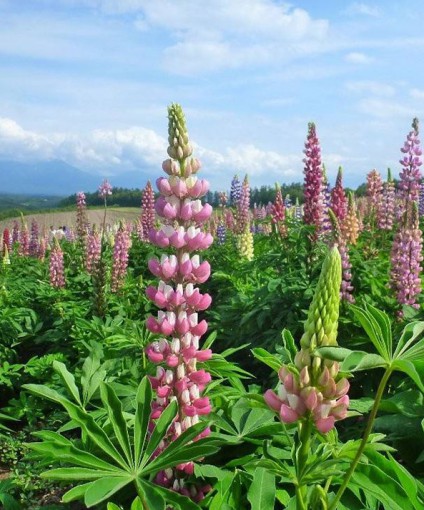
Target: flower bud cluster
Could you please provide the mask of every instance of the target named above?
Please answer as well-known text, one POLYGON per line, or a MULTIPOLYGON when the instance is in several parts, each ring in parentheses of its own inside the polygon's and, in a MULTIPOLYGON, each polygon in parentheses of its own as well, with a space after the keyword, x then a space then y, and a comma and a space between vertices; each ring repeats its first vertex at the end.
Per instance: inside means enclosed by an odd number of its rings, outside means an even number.
POLYGON ((387 181, 383 185, 382 198, 377 211, 377 222, 378 228, 385 230, 392 230, 394 221, 395 203, 395 187, 389 168, 388 173, 387 181))
POLYGON ((420 145, 418 125, 418 119, 414 118, 412 125, 412 129, 409 133, 403 147, 402 146, 401 151, 404 155, 400 162, 403 168, 400 174, 399 189, 404 202, 413 201, 417 202, 419 198, 419 190, 422 176, 421 174, 420 167, 422 164, 421 158, 422 152, 420 145))
POLYGON ((99 260, 101 255, 101 239, 100 235, 94 225, 87 239, 85 257, 85 267, 88 273, 92 274, 96 269, 99 260))
MULTIPOLYGON (((151 378, 152 386, 157 393, 152 412, 152 419, 156 420, 173 399, 178 402, 178 415, 170 428, 165 443, 159 447, 163 449, 189 427, 199 422, 201 416, 209 414, 211 410, 209 398, 201 395, 211 378, 210 374, 197 367, 197 363, 207 361, 213 353, 208 349, 202 351, 199 338, 207 331, 207 321, 199 318, 199 314, 209 307, 212 298, 207 294, 202 294, 196 285, 207 280, 210 274, 210 263, 202 260, 197 252, 207 249, 213 241, 211 234, 203 231, 201 227, 211 217, 212 209, 209 204, 202 204, 200 198, 208 192, 209 184, 195 175, 201 164, 194 158, 190 158, 192 151, 187 132, 183 113, 179 105, 173 105, 168 109, 169 125, 169 143, 168 154, 173 158, 165 161, 162 167, 169 177, 157 179, 157 185, 160 195, 155 204, 156 213, 163 219, 159 229, 151 228, 149 234, 150 242, 162 248, 173 249, 159 259, 153 258, 148 263, 150 271, 160 279, 158 286, 149 286, 146 290, 147 297, 160 309, 156 317, 148 317, 146 324, 148 329, 159 337, 147 347, 146 353, 150 361, 158 365, 156 376, 151 378)), ((156 482, 198 500, 204 497, 206 490, 187 486, 182 478, 184 474, 193 474, 193 462, 178 465, 176 470, 164 470, 157 475, 156 482)), ((201 436, 209 434, 207 429, 201 436)))
POLYGON ((331 208, 334 213, 339 221, 342 222, 345 218, 347 214, 347 198, 343 187, 342 180, 342 169, 340 166, 337 176, 335 185, 331 193, 331 208))
POLYGON ((76 195, 76 204, 77 208, 76 217, 76 233, 78 239, 83 240, 86 238, 89 225, 87 214, 86 197, 83 192, 78 192, 76 195))
POLYGON ((276 195, 274 203, 271 209, 271 218, 272 222, 276 227, 280 235, 283 236, 287 234, 287 229, 284 223, 286 210, 285 204, 282 198, 281 189, 277 184, 276 189, 276 195))
POLYGON ((242 184, 238 177, 237 173, 231 181, 230 196, 231 205, 236 206, 237 206, 238 203, 240 199, 242 188, 242 184))
POLYGON ((317 347, 333 345, 337 345, 336 338, 340 297, 339 293, 341 280, 341 261, 338 249, 334 247, 330 252, 325 260, 305 325, 305 331, 300 342, 301 348, 296 355, 293 365, 283 365, 279 371, 279 384, 276 393, 269 389, 265 394, 265 400, 270 408, 278 412, 281 420, 286 423, 292 423, 301 420, 312 420, 318 430, 322 433, 326 433, 334 427, 335 421, 346 418, 349 401, 347 393, 349 389, 349 384, 346 378, 339 378, 339 363, 318 357, 315 352, 317 347))
POLYGON ((358 216, 356 208, 356 203, 354 198, 353 193, 349 193, 348 198, 348 205, 346 217, 341 226, 343 234, 343 236, 347 243, 355 245, 357 241, 359 234, 360 228, 358 216))

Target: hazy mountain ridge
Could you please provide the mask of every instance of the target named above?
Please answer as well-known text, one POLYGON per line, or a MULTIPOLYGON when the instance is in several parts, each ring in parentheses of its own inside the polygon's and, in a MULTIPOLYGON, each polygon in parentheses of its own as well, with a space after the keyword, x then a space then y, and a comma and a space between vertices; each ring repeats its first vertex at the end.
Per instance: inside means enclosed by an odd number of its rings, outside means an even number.
MULTIPOLYGON (((106 176, 91 174, 59 160, 41 162, 25 163, 7 160, 0 160, 0 193, 66 196, 81 191, 95 191, 106 176)), ((114 186, 130 188, 143 188, 150 177, 145 171, 141 171, 124 172, 119 175, 109 177, 110 183, 114 186)))

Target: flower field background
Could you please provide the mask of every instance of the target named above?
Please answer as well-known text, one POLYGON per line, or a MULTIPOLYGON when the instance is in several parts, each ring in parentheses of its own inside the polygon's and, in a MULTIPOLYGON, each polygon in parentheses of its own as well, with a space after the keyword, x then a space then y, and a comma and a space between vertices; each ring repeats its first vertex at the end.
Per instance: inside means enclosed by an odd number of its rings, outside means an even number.
POLYGON ((6 510, 23 508, 137 510, 193 509, 404 510, 424 508, 424 318, 422 284, 422 216, 424 209, 418 120, 414 119, 402 149, 398 173, 369 171, 365 198, 344 191, 341 168, 333 187, 327 182, 316 125, 309 123, 304 151, 304 203, 294 202, 276 184, 275 199, 268 204, 251 204, 248 178, 233 177, 215 209, 204 200, 210 186, 201 176, 201 164, 194 156, 181 106, 169 106, 168 154, 154 187, 148 182, 140 195, 141 210, 109 208, 114 188, 105 180, 98 189, 104 208, 87 209, 85 193, 76 193, 75 212, 52 213, 1 222, 0 321, 0 502, 6 510))

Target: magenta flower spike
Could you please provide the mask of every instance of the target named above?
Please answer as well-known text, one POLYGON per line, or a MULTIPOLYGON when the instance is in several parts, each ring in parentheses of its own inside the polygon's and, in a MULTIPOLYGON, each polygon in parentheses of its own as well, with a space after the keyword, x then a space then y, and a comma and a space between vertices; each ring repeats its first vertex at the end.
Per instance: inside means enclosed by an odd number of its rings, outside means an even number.
POLYGON ((16 244, 14 243, 18 243, 20 239, 20 233, 19 222, 16 220, 15 219, 13 223, 12 234, 12 247, 16 244))
POLYGON ((237 203, 236 216, 236 223, 235 227, 236 229, 236 233, 241 234, 245 232, 250 225, 250 188, 248 180, 248 176, 246 175, 242 184, 240 197, 237 203))
POLYGON ((285 223, 285 218, 286 214, 285 205, 283 200, 281 191, 281 187, 276 184, 276 195, 274 203, 271 209, 271 220, 275 227, 277 231, 281 236, 285 236, 287 233, 287 229, 285 223))
POLYGON ((343 187, 342 180, 342 169, 340 166, 337 176, 335 185, 331 192, 331 208, 337 218, 339 222, 343 222, 347 214, 347 198, 343 187))
POLYGON ((76 221, 76 232, 77 238, 84 241, 87 236, 89 225, 87 214, 86 197, 83 192, 78 192, 76 195, 76 204, 77 208, 76 221))
POLYGON ((305 177, 304 182, 304 196, 305 200, 303 212, 304 224, 313 225, 317 228, 314 236, 316 239, 322 228, 324 210, 323 177, 321 159, 321 152, 319 140, 316 134, 316 128, 314 123, 308 123, 308 134, 304 151, 305 157, 303 161, 305 164, 304 173, 305 177))
POLYGON ((381 207, 382 196, 383 190, 383 184, 381 176, 379 172, 375 169, 372 169, 367 175, 366 194, 367 198, 366 209, 364 212, 364 214, 367 218, 370 225, 374 224, 377 214, 377 213, 381 207))
POLYGON ((154 192, 150 181, 148 181, 144 190, 142 194, 142 199, 141 226, 141 239, 148 242, 150 230, 154 227, 155 217, 155 201, 154 192))
POLYGON ((31 223, 31 231, 28 249, 29 249, 29 255, 33 257, 38 257, 39 253, 39 227, 37 222, 34 218, 31 223))
POLYGON ((55 239, 55 243, 50 253, 49 269, 50 275, 50 282, 51 286, 57 288, 61 288, 65 287, 64 264, 63 253, 57 239, 55 239))
POLYGON ((22 225, 20 235, 19 247, 18 252, 20 256, 29 256, 30 251, 29 248, 29 242, 30 240, 29 235, 28 228, 22 217, 22 225))
POLYGON ((122 221, 115 236, 113 254, 113 258, 111 278, 111 291, 116 292, 121 288, 127 271, 128 261, 128 254, 131 242, 130 241, 130 236, 125 224, 122 221))
MULTIPOLYGON (((209 398, 201 395, 212 376, 203 369, 199 369, 196 363, 208 360, 212 354, 209 349, 201 350, 200 338, 207 330, 207 321, 199 319, 199 313, 207 309, 212 301, 208 294, 202 294, 196 286, 206 281, 210 274, 210 264, 202 259, 198 253, 208 248, 214 240, 210 234, 203 231, 202 227, 211 216, 212 210, 210 204, 202 204, 200 199, 210 189, 207 181, 199 179, 196 174, 200 167, 199 161, 191 157, 192 153, 183 112, 179 105, 173 104, 168 108, 169 128, 169 142, 168 153, 170 158, 163 163, 163 168, 169 177, 157 179, 157 185, 161 196, 156 200, 156 211, 162 220, 161 226, 150 230, 149 237, 152 243, 168 250, 160 259, 150 259, 148 266, 151 272, 160 279, 158 286, 151 286, 146 289, 147 296, 160 310, 156 317, 148 317, 146 325, 149 330, 159 336, 146 350, 148 359, 158 365, 156 377, 150 378, 157 397, 152 410, 152 420, 157 419, 172 399, 176 400, 179 406, 178 415, 171 427, 164 448, 173 441, 186 429, 199 422, 201 416, 207 415, 211 410, 209 398)), ((193 462, 179 464, 176 470, 169 470, 159 473, 156 482, 184 493, 181 489, 184 475, 193 473, 193 462)), ((191 486, 189 494, 196 501, 204 496, 203 489, 191 486)))

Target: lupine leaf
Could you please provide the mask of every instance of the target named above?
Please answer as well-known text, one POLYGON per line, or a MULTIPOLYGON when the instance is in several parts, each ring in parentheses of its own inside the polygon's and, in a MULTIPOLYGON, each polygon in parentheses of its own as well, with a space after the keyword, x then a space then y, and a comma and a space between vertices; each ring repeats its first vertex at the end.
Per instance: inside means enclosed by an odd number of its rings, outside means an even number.
POLYGON ((253 479, 248 491, 247 497, 251 505, 251 510, 261 510, 269 508, 270 509, 274 507, 275 501, 275 494, 276 490, 275 483, 275 474, 268 472, 265 468, 259 467, 253 472, 253 479))
POLYGON ((134 460, 136 468, 140 465, 141 459, 145 444, 151 412, 152 390, 149 379, 146 376, 141 382, 138 388, 136 396, 136 409, 134 429, 134 460))
POLYGON ((53 363, 53 368, 60 376, 66 387, 75 400, 80 406, 82 405, 80 396, 79 391, 76 385, 74 375, 69 372, 63 362, 55 361, 53 363))
POLYGON ((87 507, 91 507, 104 501, 124 487, 133 481, 132 476, 109 477, 104 477, 92 483, 85 493, 84 502, 87 507))

